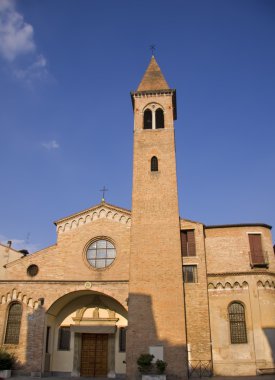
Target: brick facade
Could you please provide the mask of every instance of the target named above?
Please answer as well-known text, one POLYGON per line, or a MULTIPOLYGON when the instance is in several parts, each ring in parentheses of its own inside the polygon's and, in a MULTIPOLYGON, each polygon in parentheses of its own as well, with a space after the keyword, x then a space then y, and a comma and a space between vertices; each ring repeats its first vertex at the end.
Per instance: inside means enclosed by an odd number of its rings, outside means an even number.
POLYGON ((34 374, 47 372, 77 376, 81 375, 81 341, 82 333, 99 334, 108 334, 108 356, 106 375, 127 374, 129 380, 139 378, 136 361, 141 353, 155 352, 168 363, 167 371, 168 379, 186 379, 192 366, 208 364, 208 370, 212 365, 215 375, 254 375, 275 368, 275 260, 272 244, 271 227, 263 224, 254 224, 227 226, 206 226, 202 223, 179 218, 178 206, 174 124, 176 116, 175 91, 170 89, 153 57, 136 93, 132 94, 134 117, 134 146, 132 211, 111 205, 103 201, 96 206, 56 221, 57 241, 55 245, 24 257, 13 249, 7 261, 7 247, 0 245, 0 256, 2 267, 0 274, 0 338, 3 347, 15 353, 19 362, 18 370, 23 373, 34 374), (116 250, 116 257, 110 265, 102 269, 95 269, 87 259, 87 249, 96 240, 105 240, 113 244, 116 250), (243 307, 247 340, 237 344, 232 341, 228 308, 233 302, 243 307), (6 329, 10 305, 20 302, 23 310, 18 344, 5 344, 6 329), (253 265, 248 234, 255 234, 260 237, 262 262, 253 265), (58 348, 60 326, 68 326, 71 332, 71 343, 66 352, 58 348), (182 250, 180 235, 191 230, 195 245, 195 252, 190 255, 182 250), (126 353, 120 348, 120 332, 128 323, 126 353), (152 112, 152 129, 144 129, 144 112, 148 107, 152 112), (159 107, 163 111, 164 128, 157 128, 156 111, 159 107), (34 276, 30 276, 29 265, 37 265, 38 273, 34 276), (156 157, 158 161, 158 170, 152 170, 151 157, 156 157), (183 274, 188 268, 190 277, 183 280, 183 274), (89 315, 79 322, 78 315, 89 315))

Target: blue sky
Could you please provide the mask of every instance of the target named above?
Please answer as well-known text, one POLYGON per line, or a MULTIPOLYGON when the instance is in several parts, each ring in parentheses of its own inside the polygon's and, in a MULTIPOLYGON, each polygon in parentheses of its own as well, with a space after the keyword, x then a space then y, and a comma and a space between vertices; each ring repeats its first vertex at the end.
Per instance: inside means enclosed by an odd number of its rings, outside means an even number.
POLYGON ((175 123, 180 216, 209 224, 260 222, 275 225, 275 2, 266 0, 195 0, 191 1, 175 0, 104 1, 96 0, 0 0, 0 126, 1 136, 0 163, 1 170, 0 223, 0 241, 14 240, 17 248, 27 248, 33 251, 55 243, 56 236, 53 221, 96 204, 102 199, 99 190, 104 185, 108 187, 106 202, 131 209, 133 116, 129 92, 136 89, 150 60, 149 45, 156 44, 156 58, 170 86, 177 89, 178 119, 175 123))

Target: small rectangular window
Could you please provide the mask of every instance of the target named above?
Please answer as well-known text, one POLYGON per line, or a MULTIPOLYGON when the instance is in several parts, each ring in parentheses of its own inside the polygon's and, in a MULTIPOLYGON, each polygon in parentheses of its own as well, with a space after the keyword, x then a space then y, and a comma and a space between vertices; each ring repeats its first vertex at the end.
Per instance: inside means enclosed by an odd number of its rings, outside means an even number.
POLYGON ((69 351, 70 349, 70 327, 65 327, 63 326, 59 328, 58 346, 58 350, 62 350, 69 351))
POLYGON ((119 351, 122 352, 126 352, 126 329, 125 327, 121 327, 119 330, 119 351))
POLYGON ((198 282, 197 269, 197 265, 184 265, 183 268, 183 279, 185 283, 196 283, 198 282))
POLYGON ((193 230, 182 230, 181 233, 181 243, 182 255, 183 257, 192 256, 196 256, 195 234, 195 231, 193 230))

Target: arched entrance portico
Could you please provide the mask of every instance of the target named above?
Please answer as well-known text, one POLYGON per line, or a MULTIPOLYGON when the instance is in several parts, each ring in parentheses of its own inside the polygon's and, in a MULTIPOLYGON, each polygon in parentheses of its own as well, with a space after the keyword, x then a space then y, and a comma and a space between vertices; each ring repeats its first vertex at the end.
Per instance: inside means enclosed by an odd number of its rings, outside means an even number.
POLYGON ((102 293, 90 290, 82 290, 69 293, 60 298, 52 304, 46 313, 45 336, 45 351, 44 372, 50 372, 57 375, 61 374, 76 376, 103 377, 115 377, 116 373, 122 374, 126 372, 125 363, 125 347, 123 347, 123 341, 125 337, 125 329, 127 325, 127 311, 118 301, 111 297, 102 293))

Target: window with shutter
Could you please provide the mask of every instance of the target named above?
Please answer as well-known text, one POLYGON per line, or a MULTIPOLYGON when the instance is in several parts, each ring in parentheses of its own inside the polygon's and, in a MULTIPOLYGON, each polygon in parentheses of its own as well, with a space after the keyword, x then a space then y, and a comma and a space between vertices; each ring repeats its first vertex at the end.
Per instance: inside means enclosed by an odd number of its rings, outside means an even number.
POLYGON ((261 238, 261 234, 248 234, 249 239, 250 251, 251 266, 253 267, 257 267, 267 266, 267 261, 265 258, 264 251, 263 253, 261 238))
POLYGON ((181 233, 181 243, 182 255, 183 257, 190 256, 196 256, 195 234, 195 231, 193 230, 182 230, 181 233))

